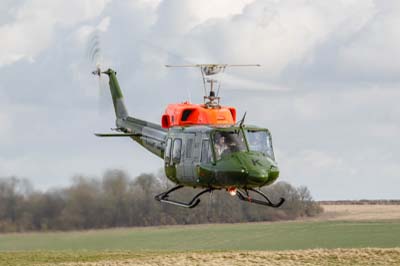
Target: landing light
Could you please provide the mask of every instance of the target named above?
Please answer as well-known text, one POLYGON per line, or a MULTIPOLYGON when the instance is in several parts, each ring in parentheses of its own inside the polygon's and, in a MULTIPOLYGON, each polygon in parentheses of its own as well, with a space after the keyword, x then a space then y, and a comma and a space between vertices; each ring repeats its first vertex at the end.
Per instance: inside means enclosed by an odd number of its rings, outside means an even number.
POLYGON ((227 189, 229 193, 231 196, 235 196, 237 192, 237 189, 234 187, 229 188, 227 189))

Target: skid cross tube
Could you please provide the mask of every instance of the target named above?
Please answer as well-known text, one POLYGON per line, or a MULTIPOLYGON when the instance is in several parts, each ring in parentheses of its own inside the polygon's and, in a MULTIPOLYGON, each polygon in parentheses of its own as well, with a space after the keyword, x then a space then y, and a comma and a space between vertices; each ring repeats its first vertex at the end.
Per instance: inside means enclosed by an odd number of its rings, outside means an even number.
POLYGON ((212 192, 213 188, 208 188, 200 192, 193 197, 191 201, 187 203, 168 199, 169 194, 174 191, 175 191, 184 187, 183 185, 177 185, 169 190, 160 194, 156 195, 155 198, 158 201, 171 204, 174 205, 187 208, 193 208, 197 206, 200 202, 200 201, 199 197, 205 193, 210 192, 212 192))
POLYGON ((250 203, 254 203, 270 207, 275 208, 277 208, 281 206, 285 201, 284 197, 279 199, 281 200, 277 203, 272 203, 271 201, 262 191, 251 188, 249 188, 244 190, 246 191, 244 192, 238 189, 237 191, 237 195, 240 200, 246 201, 250 203), (249 194, 249 191, 252 191, 262 196, 265 200, 266 201, 251 198, 249 194))

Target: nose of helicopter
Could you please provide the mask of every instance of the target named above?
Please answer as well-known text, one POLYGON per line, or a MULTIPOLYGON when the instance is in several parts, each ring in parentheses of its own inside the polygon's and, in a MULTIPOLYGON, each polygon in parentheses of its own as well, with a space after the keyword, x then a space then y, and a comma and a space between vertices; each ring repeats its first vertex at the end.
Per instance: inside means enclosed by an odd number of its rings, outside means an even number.
POLYGON ((198 176, 197 183, 209 186, 211 184, 217 187, 224 187, 228 186, 237 187, 258 187, 271 184, 279 177, 279 170, 275 162, 271 159, 258 152, 252 152, 244 151, 242 152, 236 152, 226 156, 217 161, 215 165, 207 164, 198 166, 197 171, 198 176))
POLYGON ((247 183, 251 186, 261 186, 273 183, 277 179, 279 175, 279 171, 278 167, 274 161, 267 157, 261 154, 257 153, 245 152, 247 153, 242 153, 238 156, 243 168, 245 169, 248 175, 247 178, 247 183))
POLYGON ((248 172, 250 173, 249 174, 247 178, 249 184, 254 185, 263 184, 267 182, 269 176, 268 171, 264 170, 258 170, 256 171, 252 170, 248 172))
POLYGON ((250 185, 257 185, 261 186, 269 184, 275 181, 279 175, 279 171, 278 167, 274 166, 272 166, 268 169, 269 168, 264 168, 252 169, 248 172, 249 174, 247 178, 250 185))

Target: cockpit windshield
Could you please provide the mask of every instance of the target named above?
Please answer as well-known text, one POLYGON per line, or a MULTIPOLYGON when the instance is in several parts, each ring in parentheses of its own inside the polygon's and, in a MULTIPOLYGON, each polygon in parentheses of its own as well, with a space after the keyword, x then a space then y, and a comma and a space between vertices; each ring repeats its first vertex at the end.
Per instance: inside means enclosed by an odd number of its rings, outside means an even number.
POLYGON ((216 159, 218 160, 223 156, 234 152, 241 151, 247 151, 247 149, 246 145, 244 141, 244 137, 242 131, 242 130, 237 129, 239 130, 231 131, 216 131, 214 134, 214 146, 216 154, 216 159))
POLYGON ((253 130, 247 129, 245 130, 246 134, 246 137, 251 151, 258 151, 271 158, 274 159, 274 156, 271 138, 270 133, 264 130, 253 130))

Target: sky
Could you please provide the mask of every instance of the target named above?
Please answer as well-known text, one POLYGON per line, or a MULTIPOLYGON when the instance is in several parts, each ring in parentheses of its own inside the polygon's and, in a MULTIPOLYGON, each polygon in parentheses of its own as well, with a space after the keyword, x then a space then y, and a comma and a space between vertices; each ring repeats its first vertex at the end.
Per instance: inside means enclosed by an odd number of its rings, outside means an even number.
POLYGON ((400 199, 400 88, 400 2, 396 0, 347 0, 325 1, 291 0, 222 0, 213 1, 181 0, 70 0, 66 1, 38 0, 1 0, 0 8, 0 177, 16 176, 28 179, 40 190, 70 184, 72 176, 81 174, 99 178, 108 169, 123 169, 132 177, 145 173, 157 173, 163 166, 162 161, 132 141, 123 138, 103 139, 94 137, 93 132, 108 132, 115 124, 109 93, 99 88, 97 78, 90 74, 95 65, 88 58, 88 49, 95 33, 100 42, 102 65, 116 69, 130 116, 159 123, 166 104, 185 101, 201 102, 203 94, 202 82, 198 69, 165 69, 164 64, 218 63, 239 64, 262 64, 260 68, 230 69, 224 74, 221 92, 222 103, 237 108, 239 118, 247 111, 246 122, 269 128, 272 134, 275 153, 281 172, 280 181, 308 187, 316 200, 351 199, 400 199))

